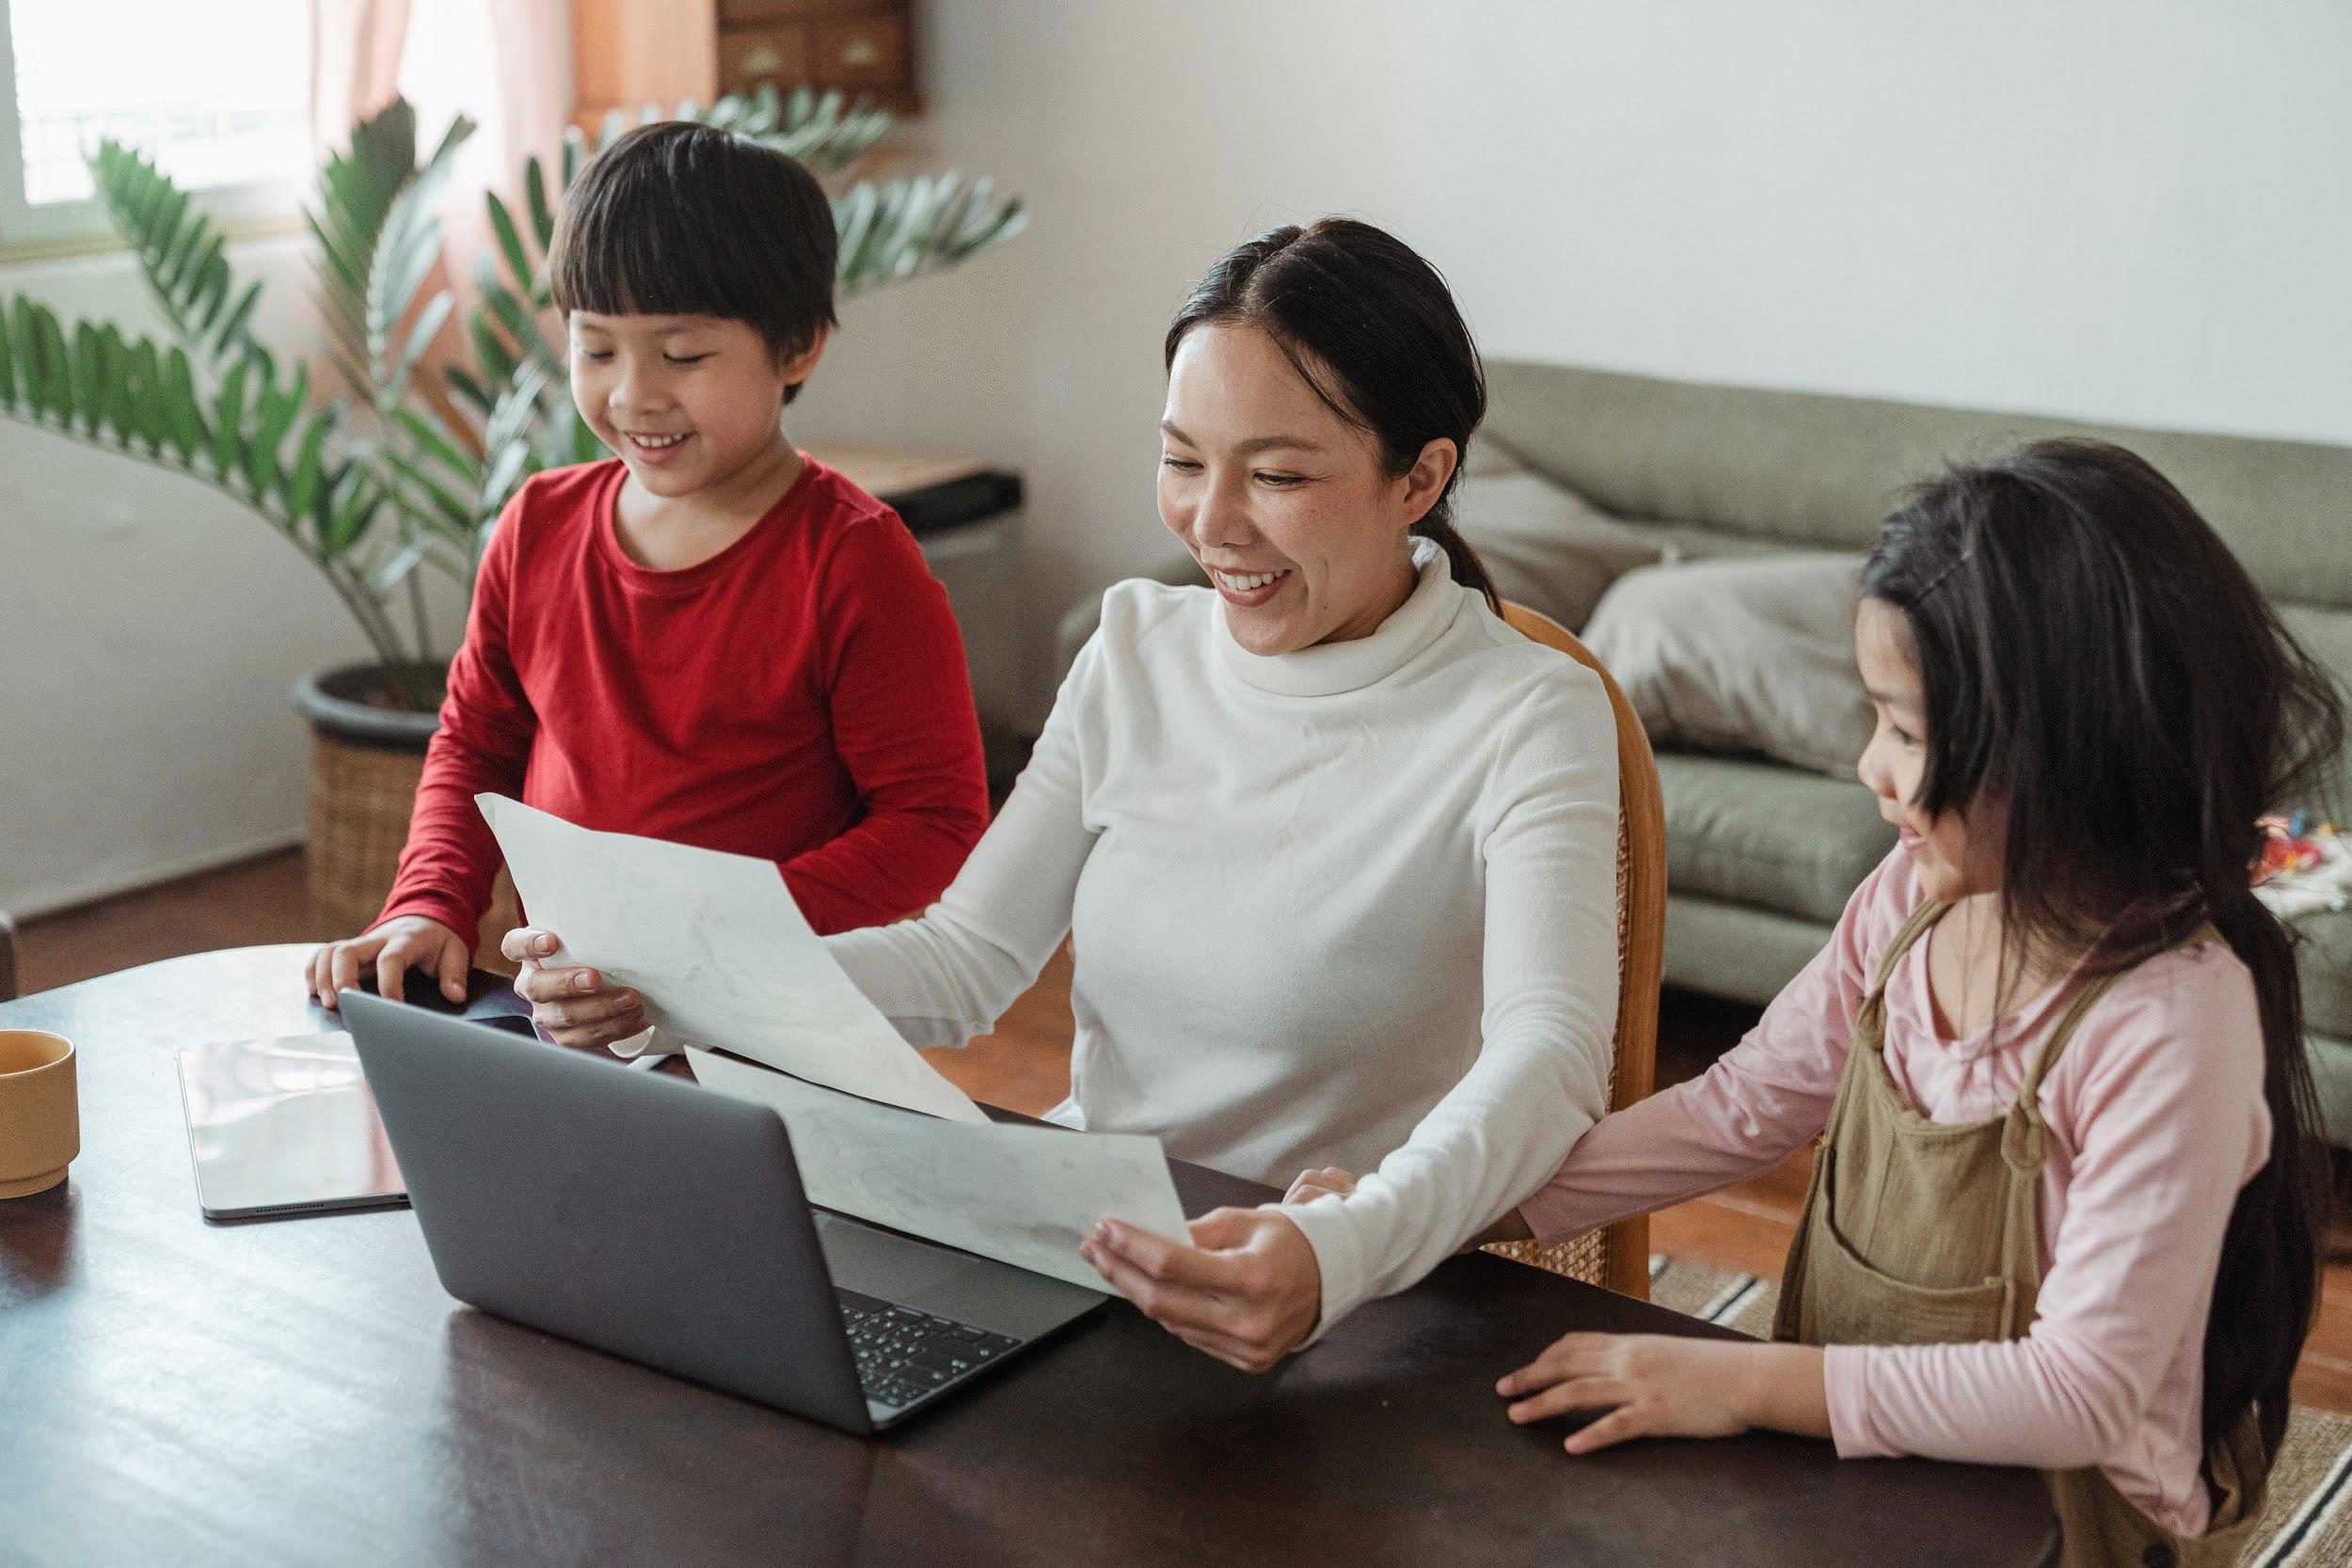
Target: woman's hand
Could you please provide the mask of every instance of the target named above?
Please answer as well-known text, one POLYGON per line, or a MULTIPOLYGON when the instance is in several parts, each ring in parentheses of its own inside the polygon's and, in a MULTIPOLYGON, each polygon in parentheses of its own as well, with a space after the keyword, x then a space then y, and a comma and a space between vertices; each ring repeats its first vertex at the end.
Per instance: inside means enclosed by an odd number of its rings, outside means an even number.
POLYGON ((1700 1339, 1668 1336, 1571 1333, 1556 1341, 1533 1362, 1499 1380, 1496 1392, 1514 1401, 1506 1412, 1513 1422, 1527 1423, 1581 1409, 1609 1412, 1566 1437, 1564 1447, 1572 1454, 1589 1453, 1635 1436, 1726 1436, 1761 1425, 1807 1435, 1829 1435, 1821 1354, 1818 1347, 1700 1339))
POLYGON ((1177 1243, 1115 1220, 1104 1220, 1080 1247, 1081 1256, 1143 1311, 1195 1348, 1248 1372, 1264 1372, 1309 1337, 1321 1316, 1320 1267, 1304 1235, 1288 1217, 1268 1210, 1222 1208, 1190 1223, 1191 1246, 1177 1243))
POLYGON ((594 968, 567 966, 545 967, 540 961, 560 950, 561 941, 553 932, 529 927, 509 931, 501 944, 504 957, 521 966, 514 983, 516 992, 532 1005, 532 1021, 556 1043, 580 1050, 606 1046, 644 1031, 648 1026, 642 997, 630 990, 610 987, 594 968))

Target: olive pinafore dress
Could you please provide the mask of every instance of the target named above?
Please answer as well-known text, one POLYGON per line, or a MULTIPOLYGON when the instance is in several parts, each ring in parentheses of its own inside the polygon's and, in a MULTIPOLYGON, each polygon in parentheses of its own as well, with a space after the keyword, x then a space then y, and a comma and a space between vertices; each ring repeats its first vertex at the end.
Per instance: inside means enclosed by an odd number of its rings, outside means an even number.
MULTIPOLYGON (((2119 977, 2111 974, 2088 983, 2066 1009, 2006 1115, 1977 1123, 1937 1123, 1914 1109, 1897 1086, 1883 1059, 1885 986, 1899 960, 1946 911, 1931 902, 1915 911, 1893 942, 1860 1012, 1787 1265, 1773 1337, 1810 1344, 1890 1345, 1968 1342, 2023 1338, 2033 1321, 2040 1280, 2039 1177, 2049 1139, 2038 1090, 2082 1020, 2119 977)), ((2188 1539, 2163 1528, 2124 1497, 2097 1466, 2044 1472, 2061 1528, 2060 1568, 2224 1568, 2236 1560, 2262 1509, 2267 1465, 2251 1412, 2208 1446, 2203 1465, 2215 1506, 2207 1534, 2188 1539)), ((2189 940, 2219 940, 2208 927, 2189 940)))

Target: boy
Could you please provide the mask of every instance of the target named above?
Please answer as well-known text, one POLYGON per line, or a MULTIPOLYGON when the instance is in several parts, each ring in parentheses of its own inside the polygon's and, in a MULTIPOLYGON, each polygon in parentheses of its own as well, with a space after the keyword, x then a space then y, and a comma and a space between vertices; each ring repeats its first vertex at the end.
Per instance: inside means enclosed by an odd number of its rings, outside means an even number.
MULTIPOLYGON (((398 997, 406 969, 421 969, 459 999, 501 855, 471 797, 498 790, 580 824, 771 859, 818 932, 895 920, 938 896, 988 820, 982 752, 958 628, 909 531, 889 509, 786 440, 779 416, 818 363, 834 319, 835 232, 828 198, 795 160, 712 128, 670 121, 628 133, 592 161, 566 198, 548 261, 553 299, 566 318, 574 403, 615 459, 535 475, 506 508, 484 555, 464 644, 453 662, 394 886, 373 928, 313 955, 310 985, 324 1006, 372 965, 383 993, 398 997)), ((642 1010, 642 999, 618 992, 613 1007, 642 1010)))

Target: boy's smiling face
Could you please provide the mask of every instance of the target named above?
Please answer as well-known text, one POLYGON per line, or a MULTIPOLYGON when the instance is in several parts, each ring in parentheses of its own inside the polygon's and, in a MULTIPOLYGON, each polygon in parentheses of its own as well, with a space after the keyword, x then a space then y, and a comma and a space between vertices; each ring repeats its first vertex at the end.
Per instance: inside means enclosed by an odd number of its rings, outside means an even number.
POLYGON ((575 309, 569 319, 571 386, 576 405, 596 436, 623 459, 637 483, 653 495, 670 499, 724 488, 788 450, 779 423, 787 388, 806 378, 823 351, 824 334, 799 355, 781 358, 750 323, 723 317, 697 315, 603 314, 575 309))

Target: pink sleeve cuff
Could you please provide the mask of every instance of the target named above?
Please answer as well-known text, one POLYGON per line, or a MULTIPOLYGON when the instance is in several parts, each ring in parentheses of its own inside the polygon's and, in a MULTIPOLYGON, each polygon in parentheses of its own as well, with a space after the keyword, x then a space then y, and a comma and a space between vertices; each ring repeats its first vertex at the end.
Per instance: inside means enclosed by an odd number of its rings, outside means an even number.
POLYGON ((1518 1212, 1534 1238, 1549 1243, 1595 1227, 1582 1222, 1582 1212, 1589 1206, 1589 1200, 1581 1200, 1572 1186, 1549 1184, 1517 1205, 1518 1212))
POLYGON ((1898 1457, 1901 1450, 1880 1438, 1869 1419, 1868 1379, 1873 1354, 1871 1346, 1834 1345, 1824 1349, 1824 1386, 1834 1446, 1840 1458, 1898 1457))

